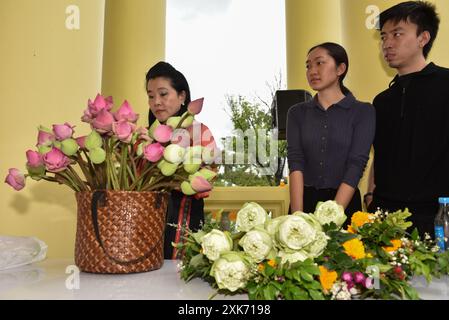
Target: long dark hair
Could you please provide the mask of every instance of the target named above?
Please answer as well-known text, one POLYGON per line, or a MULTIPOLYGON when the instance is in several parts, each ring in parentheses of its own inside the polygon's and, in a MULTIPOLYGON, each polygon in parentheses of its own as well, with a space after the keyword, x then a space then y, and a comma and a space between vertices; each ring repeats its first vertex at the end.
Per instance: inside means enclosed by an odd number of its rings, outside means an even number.
MULTIPOLYGON (((150 68, 146 75, 146 89, 150 79, 154 79, 160 77, 165 78, 169 80, 172 87, 180 94, 184 91, 186 96, 184 104, 183 104, 177 114, 172 116, 179 116, 187 111, 187 107, 191 101, 190 89, 187 81, 184 75, 173 67, 172 65, 166 62, 161 61, 156 64, 150 68)), ((148 118, 149 122, 149 127, 157 119, 149 109, 149 114, 148 118)))
POLYGON ((329 55, 333 58, 335 62, 337 67, 342 63, 346 65, 346 69, 342 75, 340 75, 339 80, 340 89, 344 95, 346 95, 352 92, 348 88, 344 86, 343 82, 349 69, 349 61, 347 53, 345 49, 340 45, 336 43, 328 42, 323 43, 312 47, 308 52, 308 54, 317 48, 322 48, 326 50, 329 55))

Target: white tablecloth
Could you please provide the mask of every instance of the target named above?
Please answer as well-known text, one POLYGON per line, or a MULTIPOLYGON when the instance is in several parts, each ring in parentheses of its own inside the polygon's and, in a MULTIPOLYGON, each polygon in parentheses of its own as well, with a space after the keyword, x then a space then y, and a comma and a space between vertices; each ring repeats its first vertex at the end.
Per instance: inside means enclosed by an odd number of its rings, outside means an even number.
MULTIPOLYGON (((74 270, 73 261, 60 259, 48 259, 40 263, 0 272, 0 299, 65 299, 69 300, 78 299, 147 299, 170 300, 206 300, 215 292, 209 284, 199 279, 195 279, 187 283, 180 279, 176 265, 178 261, 166 260, 163 267, 159 270, 143 273, 123 275, 106 275, 83 273, 77 274, 74 270)), ((419 292, 422 299, 428 299, 449 300, 449 276, 441 279, 436 279, 428 286, 423 278, 414 279, 413 283, 419 292)), ((234 299, 243 300, 248 299, 246 295, 227 296, 219 295, 213 299, 234 299)))

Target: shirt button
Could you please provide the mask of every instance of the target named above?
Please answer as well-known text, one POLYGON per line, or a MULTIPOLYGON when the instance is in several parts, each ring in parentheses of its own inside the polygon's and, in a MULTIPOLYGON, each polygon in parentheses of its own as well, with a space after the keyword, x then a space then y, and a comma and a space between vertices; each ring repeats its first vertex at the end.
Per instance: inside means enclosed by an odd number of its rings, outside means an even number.
POLYGON ((321 149, 321 152, 324 153, 326 151, 323 149, 321 149))
POLYGON ((320 162, 320 166, 323 166, 323 162, 320 162))
POLYGON ((323 141, 327 139, 324 137, 321 138, 323 141))
POLYGON ((324 127, 326 130, 328 126, 326 125, 324 125, 324 127))

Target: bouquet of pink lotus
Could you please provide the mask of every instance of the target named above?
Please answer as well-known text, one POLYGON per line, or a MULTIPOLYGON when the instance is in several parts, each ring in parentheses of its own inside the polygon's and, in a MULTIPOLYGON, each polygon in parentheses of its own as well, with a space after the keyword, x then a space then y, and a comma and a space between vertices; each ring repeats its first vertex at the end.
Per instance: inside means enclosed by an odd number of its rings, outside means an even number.
POLYGON ((136 127, 138 116, 126 100, 116 112, 112 112, 113 104, 112 97, 106 98, 98 94, 94 101, 89 100, 81 120, 90 124, 92 130, 88 136, 74 137, 75 127, 67 123, 52 126, 52 130, 41 126, 38 130, 37 150, 30 150, 26 152, 27 161, 26 165, 27 173, 23 174, 16 168, 10 169, 5 181, 16 190, 24 189, 26 177, 37 181, 44 180, 66 185, 75 191, 110 190, 139 191, 170 191, 177 188, 187 195, 208 192, 212 187, 211 183, 216 175, 213 166, 218 151, 213 140, 207 145, 192 145, 191 132, 196 123, 193 117, 202 111, 203 99, 194 100, 189 104, 188 109, 181 117, 170 117, 164 125, 156 120, 150 128, 136 127))

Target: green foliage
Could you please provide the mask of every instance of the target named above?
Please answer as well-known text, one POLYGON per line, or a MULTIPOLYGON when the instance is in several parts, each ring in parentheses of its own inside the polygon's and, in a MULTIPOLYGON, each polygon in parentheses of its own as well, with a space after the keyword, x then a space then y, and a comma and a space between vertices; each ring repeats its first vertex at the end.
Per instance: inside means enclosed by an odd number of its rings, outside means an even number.
POLYGON ((259 274, 247 284, 249 298, 253 300, 274 300, 278 299, 293 300, 324 300, 325 298, 322 292, 321 285, 317 279, 320 273, 316 264, 310 258, 303 262, 299 262, 292 264, 287 264, 281 267, 279 265, 281 260, 272 260, 259 264, 259 274))

